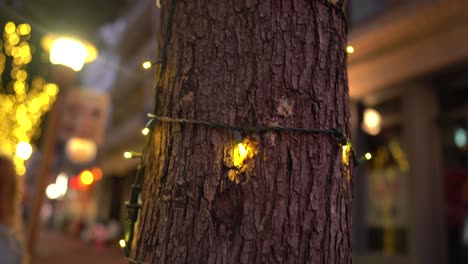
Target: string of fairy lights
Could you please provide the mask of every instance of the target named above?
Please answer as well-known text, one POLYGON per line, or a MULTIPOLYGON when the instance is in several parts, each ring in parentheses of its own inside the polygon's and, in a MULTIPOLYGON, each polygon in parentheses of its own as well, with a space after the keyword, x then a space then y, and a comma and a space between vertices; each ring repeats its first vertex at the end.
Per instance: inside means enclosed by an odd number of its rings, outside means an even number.
POLYGON ((0 78, 0 83, 1 88, 0 97, 0 102, 2 109, 0 112, 0 152, 12 157, 18 175, 24 175, 26 170, 25 161, 31 156, 33 149, 30 143, 33 138, 39 136, 40 132, 40 123, 45 113, 50 110, 60 89, 56 84, 46 82, 42 77, 38 77, 30 78, 27 69, 28 64, 32 61, 32 53, 33 47, 28 43, 31 35, 31 27, 28 23, 18 24, 18 25, 11 21, 5 24, 3 32, 3 37, 0 41, 0 77, 4 74, 9 74, 10 80, 8 83, 3 83, 3 78, 0 78), (5 67, 7 63, 10 63, 9 67, 5 67), (9 68, 9 72, 4 71, 9 68), (29 84, 28 79, 32 81, 29 84))
MULTIPOLYGON (((144 176, 145 172, 144 162, 146 158, 148 148, 152 133, 157 123, 177 124, 182 125, 202 126, 214 129, 221 129, 231 131, 237 147, 234 149, 233 162, 234 166, 241 166, 251 150, 249 146, 246 146, 244 139, 248 134, 259 134, 267 132, 286 133, 296 133, 328 136, 334 140, 337 146, 342 148, 342 164, 347 167, 346 172, 349 181, 350 169, 351 165, 356 166, 367 160, 371 160, 372 156, 369 152, 358 159, 354 149, 350 141, 342 131, 336 128, 326 129, 289 127, 281 126, 258 125, 248 126, 235 126, 227 124, 210 122, 201 120, 188 119, 156 115, 156 106, 161 85, 161 81, 166 68, 167 56, 167 50, 171 33, 171 29, 176 0, 172 0, 169 9, 167 24, 164 34, 164 39, 161 51, 161 57, 151 61, 147 61, 142 64, 143 69, 148 69, 154 66, 159 66, 154 99, 155 103, 154 114, 148 113, 149 120, 141 132, 146 136, 146 141, 142 152, 128 151, 124 153, 124 158, 129 159, 139 158, 140 160, 134 182, 131 187, 130 198, 126 205, 127 211, 126 226, 124 238, 119 241, 119 245, 123 249, 125 258, 129 263, 136 264, 145 264, 147 263, 132 258, 130 255, 131 247, 133 243, 135 228, 141 206, 139 202, 139 197, 142 189, 140 183, 144 176)), ((158 9, 161 2, 157 1, 158 9)))

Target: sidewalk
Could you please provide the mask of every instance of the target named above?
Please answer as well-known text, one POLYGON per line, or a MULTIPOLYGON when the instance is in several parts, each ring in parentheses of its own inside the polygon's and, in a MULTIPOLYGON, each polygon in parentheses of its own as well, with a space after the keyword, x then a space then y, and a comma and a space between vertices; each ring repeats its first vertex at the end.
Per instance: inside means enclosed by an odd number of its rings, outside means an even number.
POLYGON ((41 230, 37 244, 37 253, 32 260, 32 264, 60 264, 64 263, 69 264, 79 264, 83 263, 90 264, 108 264, 126 264, 123 254, 117 243, 100 248, 75 238, 69 237, 58 232, 41 230))

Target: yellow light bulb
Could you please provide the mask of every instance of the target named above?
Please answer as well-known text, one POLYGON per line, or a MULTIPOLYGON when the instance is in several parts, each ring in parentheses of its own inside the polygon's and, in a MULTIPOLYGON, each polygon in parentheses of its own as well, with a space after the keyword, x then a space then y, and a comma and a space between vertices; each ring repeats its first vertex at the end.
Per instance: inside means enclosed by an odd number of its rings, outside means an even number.
POLYGON ((124 154, 123 154, 125 159, 128 159, 132 158, 132 153, 127 151, 128 152, 124 152, 124 154))
POLYGON ((346 165, 350 164, 349 163, 349 160, 350 146, 347 144, 342 146, 342 162, 346 165))
POLYGON ((148 69, 152 67, 152 63, 149 61, 145 61, 142 65, 142 66, 144 69, 148 69))
POLYGON ((26 170, 26 169, 22 164, 21 166, 17 166, 16 169, 16 173, 17 171, 18 176, 23 176, 25 174, 26 170))
POLYGON ((370 160, 372 158, 372 154, 368 152, 369 153, 367 153, 363 156, 367 159, 365 160, 370 160))
POLYGON ((126 243, 124 239, 120 239, 122 240, 119 240, 119 244, 121 248, 124 248, 126 245, 126 243))
POLYGON ((86 170, 82 172, 80 176, 80 179, 83 184, 88 185, 92 184, 94 180, 94 176, 93 175, 90 171, 86 170))
POLYGON ((14 23, 10 21, 11 22, 6 23, 5 27, 5 31, 7 34, 11 34, 15 32, 16 28, 15 24, 14 23))
POLYGON ((245 147, 242 143, 239 143, 238 146, 239 152, 239 156, 244 157, 247 155, 247 151, 245 147))
POLYGON ((234 149, 234 153, 233 160, 234 166, 238 167, 242 165, 245 159, 247 158, 249 150, 243 143, 238 143, 236 148, 234 149))
POLYGON ((58 94, 59 90, 58 86, 56 84, 52 83, 47 83, 44 87, 44 88, 46 92, 49 96, 54 96, 58 94))
POLYGON ((353 54, 355 50, 353 46, 349 45, 346 49, 347 53, 352 54, 353 54))
POLYGON ((143 131, 141 131, 144 136, 145 134, 145 136, 149 134, 150 130, 149 128, 145 127, 145 128, 141 130, 143 131))
POLYGON ((29 34, 31 30, 31 26, 28 24, 20 24, 19 26, 18 24, 17 33, 20 35, 27 35, 29 34))

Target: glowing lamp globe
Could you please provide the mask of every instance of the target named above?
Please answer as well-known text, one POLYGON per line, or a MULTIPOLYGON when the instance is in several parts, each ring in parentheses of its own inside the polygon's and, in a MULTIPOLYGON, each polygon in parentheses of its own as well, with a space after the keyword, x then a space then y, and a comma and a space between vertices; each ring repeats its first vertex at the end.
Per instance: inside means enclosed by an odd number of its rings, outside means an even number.
POLYGON ((29 143, 25 142, 19 142, 16 148, 16 156, 23 160, 27 160, 30 158, 33 151, 33 149, 31 145, 29 143))
POLYGON ((69 160, 76 164, 86 164, 90 162, 96 158, 97 152, 97 144, 92 140, 87 139, 83 138, 73 137, 67 141, 65 148, 65 154, 69 160))
POLYGON ((377 110, 371 108, 367 108, 364 112, 364 117, 363 121, 362 128, 365 132, 371 135, 375 135, 379 134, 380 130, 381 130, 382 118, 380 114, 377 110))
POLYGON ((96 59, 97 55, 97 51, 95 47, 91 44, 84 41, 69 37, 61 36, 56 36, 48 35, 41 40, 41 43, 45 50, 49 51, 50 55, 50 62, 53 64, 63 65, 72 69, 75 71, 80 71, 85 63, 91 62, 96 59))
POLYGON ((58 199, 61 195, 62 192, 61 191, 59 187, 54 183, 53 184, 49 184, 46 189, 46 195, 49 199, 53 200, 58 199))

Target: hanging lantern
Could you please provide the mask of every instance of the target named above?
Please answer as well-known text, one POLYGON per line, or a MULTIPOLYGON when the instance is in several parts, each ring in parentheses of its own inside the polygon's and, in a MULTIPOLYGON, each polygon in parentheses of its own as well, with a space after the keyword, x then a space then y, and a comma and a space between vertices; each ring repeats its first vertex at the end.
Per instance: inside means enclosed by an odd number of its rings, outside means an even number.
POLYGON ((73 137, 68 140, 66 144, 65 151, 67 158, 71 161, 76 164, 84 164, 88 163, 92 161, 96 158, 97 152, 97 146, 95 142, 91 140, 83 138, 73 137))

